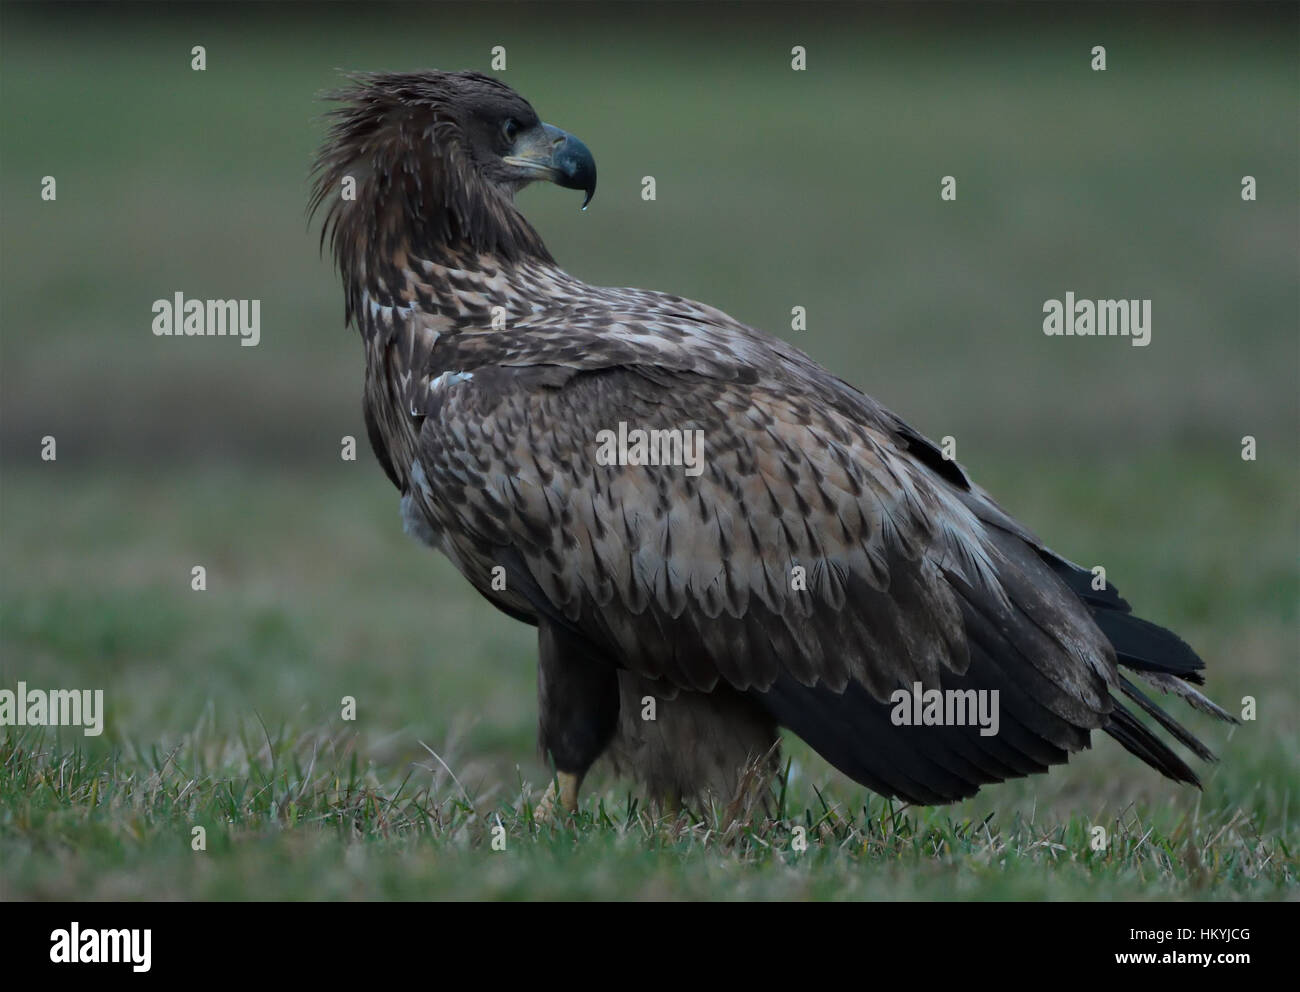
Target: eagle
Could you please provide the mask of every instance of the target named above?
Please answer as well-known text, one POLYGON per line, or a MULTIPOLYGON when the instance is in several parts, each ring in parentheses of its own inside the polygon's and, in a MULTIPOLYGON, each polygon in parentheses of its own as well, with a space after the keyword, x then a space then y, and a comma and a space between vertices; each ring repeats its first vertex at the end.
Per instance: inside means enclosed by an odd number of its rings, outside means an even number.
POLYGON ((1048 549, 925 436, 796 348, 700 302, 649 290, 592 286, 561 268, 514 201, 516 192, 538 179, 594 196, 596 161, 582 140, 546 122, 509 85, 478 72, 352 74, 334 99, 309 201, 342 278, 346 323, 358 329, 365 350, 364 419, 375 456, 397 491, 404 530, 447 556, 474 589, 505 614, 537 628, 538 746, 554 773, 548 801, 574 813, 584 777, 602 755, 664 807, 734 800, 749 783, 774 780, 782 730, 792 732, 848 777, 881 795, 914 804, 943 804, 969 797, 981 786, 1048 770, 1104 733, 1176 783, 1200 784, 1194 771, 1135 709, 1205 762, 1213 752, 1156 704, 1143 686, 1171 694, 1226 721, 1236 720, 1201 692, 1203 662, 1178 635, 1136 616, 1113 586, 1048 549), (997 708, 993 724, 967 719, 978 703, 997 708))

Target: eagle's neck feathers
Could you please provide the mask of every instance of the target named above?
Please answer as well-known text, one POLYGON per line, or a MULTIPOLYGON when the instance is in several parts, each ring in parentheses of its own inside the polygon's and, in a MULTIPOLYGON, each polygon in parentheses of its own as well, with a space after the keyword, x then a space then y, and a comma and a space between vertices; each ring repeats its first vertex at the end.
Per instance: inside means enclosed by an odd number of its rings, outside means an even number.
POLYGON ((452 333, 465 328, 484 330, 508 326, 554 306, 580 283, 549 260, 507 262, 486 253, 442 253, 430 259, 412 250, 395 254, 386 267, 360 274, 355 285, 359 293, 357 323, 365 337, 387 330, 418 313, 420 325, 440 333, 452 333))
POLYGON ((441 115, 437 105, 394 106, 377 113, 374 108, 355 104, 338 111, 326 147, 316 162, 311 210, 326 209, 321 239, 329 242, 345 288, 346 320, 365 332, 369 306, 417 308, 432 316, 454 320, 471 318, 490 309, 489 296, 518 296, 527 289, 524 273, 555 268, 555 262, 539 235, 516 207, 512 192, 485 179, 467 156, 457 123, 441 115), (508 283, 517 284, 515 293, 504 293, 508 283))

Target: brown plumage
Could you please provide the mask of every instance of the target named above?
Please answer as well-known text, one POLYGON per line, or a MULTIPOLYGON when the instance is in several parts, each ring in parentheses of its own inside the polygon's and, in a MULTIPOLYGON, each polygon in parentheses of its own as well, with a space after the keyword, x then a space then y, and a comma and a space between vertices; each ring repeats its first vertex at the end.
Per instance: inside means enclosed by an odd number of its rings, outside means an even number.
POLYGON ((537 177, 593 192, 595 165, 582 143, 547 124, 505 84, 479 74, 429 72, 355 76, 317 162, 314 197, 344 282, 347 318, 360 329, 366 352, 364 406, 370 441, 400 497, 406 529, 442 552, 497 608, 538 627, 540 743, 561 774, 568 806, 589 766, 604 753, 663 800, 732 799, 747 766, 774 769, 778 727, 790 728, 846 774, 884 795, 933 804, 971 796, 981 785, 1048 769, 1103 730, 1153 767, 1177 781, 1198 783, 1191 768, 1117 700, 1124 694, 1203 760, 1212 754, 1142 694, 1118 666, 1225 719, 1232 719, 1195 689, 1202 663, 1176 635, 1134 617, 1114 589, 1092 590, 1092 575, 1047 550, 925 439, 888 411, 796 349, 703 304, 655 292, 589 286, 560 269, 514 203, 513 193, 537 177), (1000 720, 995 735, 971 725, 897 726, 891 695, 917 683, 926 689, 999 691, 1000 720), (704 457, 696 475, 679 465, 607 464, 599 444, 622 424, 628 430, 703 431, 704 457), (356 181, 355 200, 340 196, 347 177, 356 181))

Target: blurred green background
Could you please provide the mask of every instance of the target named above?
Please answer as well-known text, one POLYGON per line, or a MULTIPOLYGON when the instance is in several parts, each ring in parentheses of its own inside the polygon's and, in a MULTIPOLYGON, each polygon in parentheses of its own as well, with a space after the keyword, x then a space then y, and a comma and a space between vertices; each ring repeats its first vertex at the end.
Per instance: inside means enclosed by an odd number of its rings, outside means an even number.
MULTIPOLYGON (((1257 836, 1295 835, 1297 762, 1297 257, 1297 18, 1294 6, 967 7, 475 5, 0 7, 0 685, 105 687, 108 730, 97 740, 64 731, 51 740, 105 761, 209 743, 212 767, 239 769, 239 737, 253 721, 339 742, 382 784, 430 775, 426 741, 487 806, 547 777, 535 754, 534 634, 481 602, 445 561, 401 535, 396 496, 369 453, 360 413, 362 349, 342 323, 341 287, 305 215, 308 166, 323 133, 320 96, 346 69, 489 68, 492 47, 506 46, 508 81, 548 120, 581 136, 597 157, 601 184, 590 210, 554 187, 528 189, 519 202, 564 268, 593 284, 646 286, 706 301, 796 344, 932 437, 955 436, 959 461, 1005 506, 1068 558, 1100 564, 1143 615, 1176 628, 1210 663, 1210 691, 1231 709, 1252 694, 1262 715, 1234 732, 1191 715, 1187 722, 1223 754, 1203 797, 1160 780, 1108 739, 1050 776, 993 788, 944 815, 1059 818, 1136 808, 1193 817, 1202 801, 1241 810, 1257 836), (1042 303, 1065 295, 1152 299, 1153 343, 1044 337, 1042 303), (191 297, 261 299, 261 344, 153 336, 151 303, 180 291, 191 297), (341 696, 359 700, 355 725, 338 720, 341 696), (356 463, 339 459, 341 436, 361 440, 356 463), (192 565, 208 567, 208 592, 190 591, 192 565), (42 436, 58 438, 57 462, 39 460, 42 436), (790 70, 791 46, 807 47, 808 71, 790 70), (807 307, 808 330, 790 331, 792 306, 807 307), (191 46, 206 46, 207 71, 191 71, 191 46), (1242 176, 1257 178, 1258 201, 1241 201, 1242 176), (939 200, 944 175, 957 177, 957 201, 939 200), (1092 46, 1106 46, 1107 71, 1090 70, 1092 46), (1258 461, 1240 459, 1245 434, 1258 438, 1258 461), (39 197, 45 175, 58 180, 56 202, 39 197), (656 177, 657 200, 640 199, 644 175, 656 177)), ((255 870, 224 888, 185 858, 187 835, 36 807, 0 787, 0 895, 318 895, 255 870)), ((1025 894, 1048 882, 957 884, 945 874, 876 891, 805 879, 765 894, 1025 894)), ((868 797, 796 743, 793 788, 810 803, 815 785, 853 807, 868 797)), ((726 894, 723 888, 653 888, 651 870, 569 890, 569 894, 726 894)), ((482 894, 545 895, 548 876, 523 873, 482 894)), ((432 874, 417 892, 373 880, 365 894, 457 894, 432 874)), ((623 803, 627 785, 596 778, 593 790, 623 803)))

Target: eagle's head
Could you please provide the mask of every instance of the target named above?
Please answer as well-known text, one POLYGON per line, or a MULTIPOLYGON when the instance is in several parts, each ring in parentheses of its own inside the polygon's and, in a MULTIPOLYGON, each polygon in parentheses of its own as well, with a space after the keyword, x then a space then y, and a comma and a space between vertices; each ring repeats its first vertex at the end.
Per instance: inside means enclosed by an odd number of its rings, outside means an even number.
POLYGON ((315 163, 311 210, 326 207, 322 241, 328 236, 346 284, 354 285, 401 251, 413 252, 427 258, 486 254, 506 263, 528 257, 552 261, 542 241, 513 204, 514 193, 538 178, 585 192, 588 203, 596 188, 596 167, 590 151, 579 139, 541 120, 531 105, 507 85, 481 73, 427 71, 412 73, 369 73, 350 76, 351 86, 327 96, 343 105, 329 113, 333 123, 315 163))

